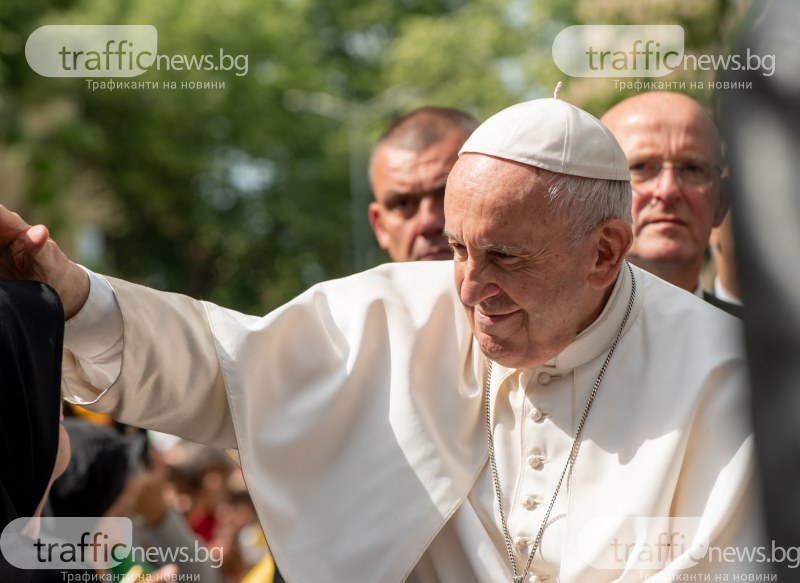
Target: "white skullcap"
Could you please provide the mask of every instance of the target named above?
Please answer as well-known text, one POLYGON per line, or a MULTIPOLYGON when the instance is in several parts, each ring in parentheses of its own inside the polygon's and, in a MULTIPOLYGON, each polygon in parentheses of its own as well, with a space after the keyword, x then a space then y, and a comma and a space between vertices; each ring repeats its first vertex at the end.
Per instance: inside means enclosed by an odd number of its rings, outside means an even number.
POLYGON ((458 153, 477 153, 514 161, 563 174, 600 179, 630 181, 630 174, 625 154, 609 130, 594 116, 562 100, 549 98, 529 101, 509 107, 492 116, 477 128, 458 153))

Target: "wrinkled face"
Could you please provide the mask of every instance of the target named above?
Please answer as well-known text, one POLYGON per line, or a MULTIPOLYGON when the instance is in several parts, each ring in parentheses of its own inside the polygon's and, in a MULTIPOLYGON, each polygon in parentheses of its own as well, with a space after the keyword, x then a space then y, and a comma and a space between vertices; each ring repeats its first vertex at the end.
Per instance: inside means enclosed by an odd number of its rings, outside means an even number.
POLYGON ((569 244, 570 229, 565 219, 553 215, 547 205, 545 179, 530 167, 482 155, 464 154, 454 168, 447 185, 445 230, 454 253, 455 284, 473 332, 483 353, 500 364, 510 367, 535 367, 557 355, 594 319, 593 291, 586 279, 598 251, 592 237, 574 247, 569 244))
POLYGON ((461 132, 454 132, 442 141, 422 151, 417 152, 384 146, 378 149, 373 158, 370 175, 376 201, 369 206, 370 221, 381 248, 387 251, 394 261, 405 261, 451 259, 451 253, 442 232, 444 225, 444 194, 447 177, 467 136, 461 132))
POLYGON ((629 255, 645 261, 695 265, 701 265, 712 227, 721 221, 725 210, 720 206, 719 147, 713 127, 702 111, 682 102, 674 105, 665 103, 662 109, 645 111, 637 110, 609 125, 624 151, 633 175, 637 169, 652 165, 681 165, 689 169, 708 169, 712 180, 706 185, 694 186, 681 179, 675 169, 663 167, 660 174, 644 185, 632 181, 633 197, 632 208, 634 239, 629 255))

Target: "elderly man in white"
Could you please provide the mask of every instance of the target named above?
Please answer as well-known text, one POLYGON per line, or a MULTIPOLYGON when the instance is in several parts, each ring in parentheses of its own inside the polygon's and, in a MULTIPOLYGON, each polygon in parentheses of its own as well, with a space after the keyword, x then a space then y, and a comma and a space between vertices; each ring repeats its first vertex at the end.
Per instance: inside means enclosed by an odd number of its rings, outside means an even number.
POLYGON ((1 211, 2 276, 45 280, 60 292, 68 318, 64 378, 68 398, 123 420, 214 445, 239 448, 246 480, 278 564, 288 581, 550 582, 670 581, 685 573, 761 573, 755 561, 731 559, 730 547, 745 553, 761 542, 761 521, 753 494, 753 455, 746 405, 745 370, 736 320, 623 261, 631 242, 629 173, 624 154, 607 129, 588 113, 555 98, 514 105, 486 121, 466 143, 447 183, 445 228, 455 261, 388 265, 351 277, 320 284, 263 318, 246 316, 211 304, 88 273, 67 259, 41 226, 31 227, 11 211, 1 211))

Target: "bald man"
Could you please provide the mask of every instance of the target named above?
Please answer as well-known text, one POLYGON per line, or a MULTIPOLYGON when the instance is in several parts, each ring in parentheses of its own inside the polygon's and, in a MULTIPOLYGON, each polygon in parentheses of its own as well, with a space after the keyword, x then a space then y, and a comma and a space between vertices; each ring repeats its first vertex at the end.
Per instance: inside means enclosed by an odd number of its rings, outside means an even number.
POLYGON ((651 92, 637 95, 621 102, 609 110, 601 119, 616 137, 628 158, 633 192, 632 208, 634 240, 628 256, 629 261, 679 287, 701 295, 700 274, 711 230, 722 222, 728 206, 721 179, 721 153, 720 140, 715 124, 705 110, 694 100, 684 95, 666 92, 651 92))
POLYGON ((457 159, 460 148, 478 125, 478 121, 470 115, 457 109, 438 107, 424 107, 413 111, 397 120, 380 136, 373 151, 370 167, 370 180, 375 199, 369 206, 369 219, 379 244, 390 256, 393 261, 406 261, 452 259, 452 252, 444 235, 444 193, 447 177, 457 159))

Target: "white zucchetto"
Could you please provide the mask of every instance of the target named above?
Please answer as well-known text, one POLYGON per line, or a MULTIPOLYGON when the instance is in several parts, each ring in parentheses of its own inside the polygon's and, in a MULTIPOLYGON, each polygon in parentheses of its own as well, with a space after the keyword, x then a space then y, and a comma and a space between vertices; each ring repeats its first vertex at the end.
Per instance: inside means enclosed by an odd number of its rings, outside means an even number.
POLYGON ((507 108, 492 116, 476 129, 460 150, 459 155, 466 153, 477 153, 518 162, 563 174, 599 179, 630 181, 630 174, 625 154, 612 134, 597 118, 575 106, 559 99, 547 98, 520 103, 507 108))

